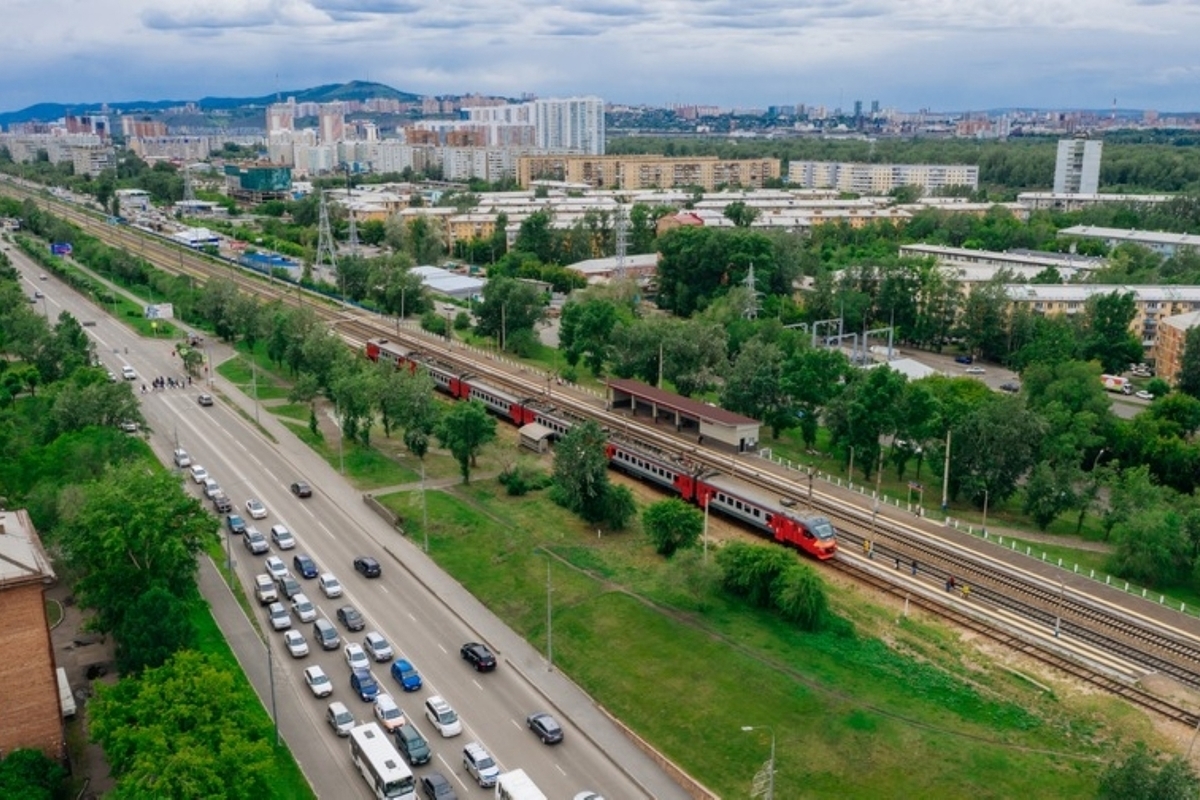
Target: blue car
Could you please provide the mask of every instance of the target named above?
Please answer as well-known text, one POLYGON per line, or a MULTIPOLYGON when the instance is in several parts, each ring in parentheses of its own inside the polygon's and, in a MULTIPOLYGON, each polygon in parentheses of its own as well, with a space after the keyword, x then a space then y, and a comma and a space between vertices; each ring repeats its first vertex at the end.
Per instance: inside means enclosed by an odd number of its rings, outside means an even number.
POLYGON ((391 666, 391 672, 392 676, 402 687, 404 691, 410 692, 419 690, 422 686, 422 679, 417 671, 410 662, 403 658, 397 658, 391 666))
POLYGON ((294 557, 293 563, 297 571, 303 578, 308 579, 316 578, 318 574, 318 569, 312 558, 305 554, 299 554, 294 557))
POLYGON ((361 669, 357 669, 352 672, 350 679, 350 683, 352 688, 364 702, 373 702, 379 694, 380 689, 372 674, 367 670, 361 669))
POLYGON ((246 523, 240 515, 231 513, 226 516, 226 524, 230 534, 235 535, 243 535, 246 529, 246 523))

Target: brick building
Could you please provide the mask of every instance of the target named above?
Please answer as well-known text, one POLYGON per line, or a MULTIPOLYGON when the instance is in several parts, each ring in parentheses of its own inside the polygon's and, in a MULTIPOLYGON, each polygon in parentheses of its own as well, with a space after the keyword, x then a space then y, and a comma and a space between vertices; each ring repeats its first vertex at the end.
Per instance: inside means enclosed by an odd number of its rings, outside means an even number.
POLYGON ((64 756, 64 732, 57 679, 44 596, 45 587, 57 580, 28 514, 24 510, 0 511, 0 609, 4 609, 4 625, 0 627, 0 754, 6 755, 16 748, 35 748, 56 759, 64 756))
POLYGON ((1176 384, 1182 364, 1186 338, 1188 331, 1200 324, 1200 310, 1187 313, 1174 315, 1161 320, 1157 330, 1158 337, 1153 351, 1156 375, 1172 385, 1176 384))

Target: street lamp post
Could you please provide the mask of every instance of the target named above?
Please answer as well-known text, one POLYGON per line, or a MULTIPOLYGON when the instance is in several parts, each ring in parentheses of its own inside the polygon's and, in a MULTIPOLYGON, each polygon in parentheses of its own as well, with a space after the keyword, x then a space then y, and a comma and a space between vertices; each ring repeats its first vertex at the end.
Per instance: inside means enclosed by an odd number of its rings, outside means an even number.
POLYGON ((421 497, 423 517, 422 529, 424 536, 424 552, 428 555, 429 549, 428 518, 425 485, 425 466, 422 458, 421 465, 421 497))
MULTIPOLYGON (((754 794, 763 794, 767 800, 773 800, 774 796, 774 783, 776 764, 775 760, 776 740, 775 733, 772 726, 758 725, 760 726, 741 726, 742 732, 748 732, 756 730, 765 729, 769 731, 771 735, 771 744, 769 760, 765 766, 767 779, 765 790, 759 789, 756 785, 754 794)), ((758 775, 756 775, 756 784, 758 783, 758 775)))
POLYGON ((816 471, 814 467, 809 466, 806 471, 807 472, 808 486, 808 494, 807 501, 808 509, 811 511, 813 507, 813 482, 816 471))
POLYGON ((547 665, 548 671, 553 671, 552 642, 552 591, 551 574, 551 560, 550 555, 547 551, 547 584, 546 588, 547 594, 547 665))
POLYGON ((988 507, 989 497, 989 492, 985 487, 985 496, 984 500, 981 527, 982 532, 986 535, 986 527, 988 507))

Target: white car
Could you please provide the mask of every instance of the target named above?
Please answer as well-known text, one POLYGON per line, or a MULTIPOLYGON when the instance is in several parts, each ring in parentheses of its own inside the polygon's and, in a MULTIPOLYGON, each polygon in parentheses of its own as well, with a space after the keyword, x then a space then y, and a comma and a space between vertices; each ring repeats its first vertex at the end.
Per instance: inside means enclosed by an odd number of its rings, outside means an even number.
POLYGON ((292 549, 297 545, 293 535, 287 527, 281 524, 277 524, 272 526, 270 530, 271 537, 275 544, 282 550, 292 549))
POLYGON ((127 365, 122 368, 122 375, 125 380, 137 380, 137 374, 135 370, 130 366, 127 365))
POLYGON ((289 612, 283 604, 279 602, 273 602, 268 607, 268 614, 271 626, 274 630, 279 631, 285 630, 291 627, 291 620, 289 612))
POLYGON ((344 656, 349 667, 352 672, 359 669, 370 671, 370 662, 365 652, 362 647, 354 643, 350 643, 345 646, 344 651, 344 656))
POLYGON ((374 713, 380 724, 389 732, 406 724, 406 720, 404 714, 390 695, 382 692, 377 697, 374 704, 374 713))
POLYGON ((190 468, 190 473, 194 482, 198 484, 203 484, 209 477, 206 468, 198 464, 193 464, 190 468))
POLYGON ((309 649, 306 641, 303 635, 298 631, 293 629, 287 631, 284 635, 284 641, 286 646, 292 657, 299 658, 308 655, 309 649))
POLYGON ((292 610, 301 622, 311 622, 316 618, 317 612, 315 606, 307 597, 304 593, 299 593, 293 597, 291 606, 292 610))
POLYGON ((335 701, 329 705, 326 716, 327 721, 339 737, 349 736, 350 732, 357 724, 353 716, 343 703, 335 701))
POLYGON ((263 519, 267 517, 268 513, 266 507, 258 499, 252 498, 247 501, 246 506, 247 511, 252 519, 263 519))
POLYGON ((970 366, 963 371, 967 374, 976 375, 981 375, 986 373, 986 369, 982 367, 976 366, 970 366))
POLYGON ((384 662, 391 660, 394 656, 393 649, 385 638, 379 632, 371 631, 366 634, 363 643, 363 648, 375 661, 384 662))
POLYGON ((221 493, 221 489, 217 481, 210 477, 203 480, 203 491, 207 498, 211 499, 221 493))
POLYGON ((265 561, 265 566, 273 581, 278 579, 289 573, 286 565, 281 558, 274 556, 269 556, 265 561))
POLYGON ((318 582, 324 594, 329 598, 335 598, 342 596, 342 586, 336 577, 331 573, 323 573, 318 578, 318 582))
POLYGON ((425 706, 425 716, 444 738, 448 738, 462 734, 462 725, 457 714, 445 699, 439 695, 434 695, 427 699, 425 706))
POLYGON ((1149 401, 1154 399, 1154 396, 1150 391, 1141 390, 1136 392, 1134 396, 1139 399, 1145 400, 1149 401))
POLYGON ((319 698, 329 696, 333 691, 333 684, 320 666, 315 665, 304 669, 304 679, 314 696, 319 698))

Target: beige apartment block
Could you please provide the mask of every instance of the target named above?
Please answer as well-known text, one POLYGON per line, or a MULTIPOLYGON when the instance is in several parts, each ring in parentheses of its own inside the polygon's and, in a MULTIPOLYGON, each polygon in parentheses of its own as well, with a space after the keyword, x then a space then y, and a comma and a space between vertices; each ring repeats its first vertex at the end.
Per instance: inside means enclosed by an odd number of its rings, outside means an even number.
POLYGON ((1200 324, 1200 311, 1196 311, 1164 318, 1158 327, 1158 337, 1153 351, 1156 375, 1172 385, 1176 382, 1181 368, 1185 347, 1185 342, 1188 331, 1200 324))
POLYGON ((602 189, 636 190, 698 186, 711 192, 720 186, 748 188, 762 188, 766 183, 780 178, 781 168, 779 159, 722 160, 716 157, 601 156, 544 155, 521 157, 518 162, 518 182, 523 187, 529 187, 534 181, 543 180, 560 181, 602 189))

